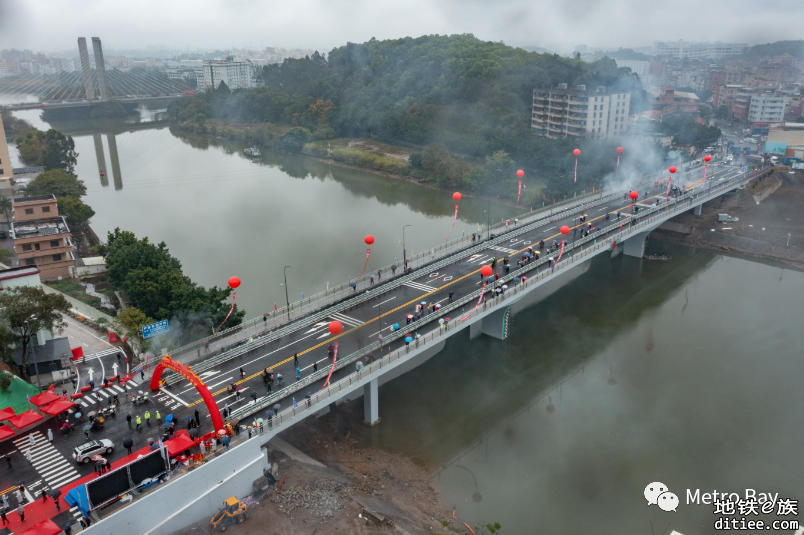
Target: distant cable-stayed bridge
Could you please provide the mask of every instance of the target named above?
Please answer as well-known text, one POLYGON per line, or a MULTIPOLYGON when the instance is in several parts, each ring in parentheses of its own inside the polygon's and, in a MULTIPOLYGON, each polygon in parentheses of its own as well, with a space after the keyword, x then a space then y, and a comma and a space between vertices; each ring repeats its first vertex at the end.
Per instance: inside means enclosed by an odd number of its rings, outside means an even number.
POLYGON ((156 99, 175 98, 191 88, 179 80, 169 78, 165 72, 154 68, 144 68, 136 67, 125 71, 115 68, 107 71, 104 61, 100 38, 92 38, 95 66, 91 67, 85 38, 79 38, 78 43, 81 62, 81 70, 48 74, 29 74, 0 77, 0 104, 10 109, 33 109, 41 107, 63 107, 88 106, 113 99, 123 102, 136 102, 156 99))

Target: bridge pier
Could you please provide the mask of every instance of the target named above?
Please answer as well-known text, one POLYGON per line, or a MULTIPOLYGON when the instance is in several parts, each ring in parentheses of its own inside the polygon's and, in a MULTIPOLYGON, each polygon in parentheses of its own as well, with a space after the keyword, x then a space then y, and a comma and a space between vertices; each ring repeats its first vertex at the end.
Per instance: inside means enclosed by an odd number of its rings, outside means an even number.
POLYGON ((482 333, 497 339, 504 340, 507 338, 508 330, 508 324, 511 308, 512 307, 508 307, 496 311, 486 316, 482 320, 482 333))
POLYGON ((482 320, 480 320, 470 324, 469 329, 470 340, 476 338, 481 335, 483 331, 482 328, 482 320))
POLYGON ((364 385, 364 424, 371 426, 377 425, 380 421, 378 411, 378 379, 375 378, 364 385))
POLYGON ((700 216, 702 212, 702 204, 698 204, 700 205, 695 206, 693 210, 693 214, 697 216, 700 216))
POLYGON ((645 231, 636 234, 626 240, 623 245, 623 255, 640 258, 644 257, 645 239, 649 233, 649 231, 645 231))

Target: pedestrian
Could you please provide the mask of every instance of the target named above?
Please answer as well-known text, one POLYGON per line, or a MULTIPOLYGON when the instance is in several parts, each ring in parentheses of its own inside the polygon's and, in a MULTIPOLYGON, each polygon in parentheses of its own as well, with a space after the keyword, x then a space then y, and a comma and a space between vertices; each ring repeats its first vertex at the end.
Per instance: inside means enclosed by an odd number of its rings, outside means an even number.
POLYGON ((118 361, 118 365, 121 365, 121 361, 122 355, 119 351, 116 355, 118 361))
POLYGON ((144 382, 145 378, 144 371, 142 368, 140 372, 141 376, 141 378, 144 382))
POLYGON ((24 507, 20 502, 20 504, 17 509, 17 512, 20 518, 20 520, 24 522, 25 518, 24 517, 24 507))
POLYGON ((200 415, 198 410, 195 410, 194 414, 197 425, 200 426, 200 415))
POLYGON ((209 342, 210 341, 206 340, 204 342, 204 347, 206 352, 209 352, 209 342))
POLYGON ((161 415, 159 411, 157 409, 156 416, 156 420, 158 425, 161 425, 161 415))
POLYGON ((126 417, 128 425, 130 427, 131 427, 132 417, 129 412, 126 417))
POLYGON ((71 380, 73 388, 76 388, 77 384, 77 383, 76 379, 72 378, 71 379, 71 380))
POLYGON ((454 292, 449 292, 448 298, 449 302, 451 302, 454 294, 454 292))
MULTIPOLYGON (((25 453, 25 456, 28 461, 32 463, 32 453, 30 448, 28 448, 25 453)), ((86 432, 85 433, 88 437, 88 432, 86 432)))
POLYGON ((373 285, 374 283, 374 276, 375 278, 373 271, 370 275, 370 285, 373 285))
POLYGON ((51 429, 49 427, 47 430, 47 434, 49 442, 53 443, 53 434, 51 429))
POLYGON ((382 268, 378 269, 377 275, 377 279, 379 280, 381 279, 382 269, 380 269, 382 268))
POLYGON ((129 454, 133 453, 132 452, 132 447, 133 447, 132 445, 128 445, 127 447, 126 445, 126 448, 129 454))
POLYGON ((71 535, 72 533, 72 527, 70 522, 68 521, 65 525, 63 529, 65 535, 71 535))
POLYGON ((33 433, 29 434, 29 441, 30 447, 34 447, 36 446, 36 442, 33 433))
POLYGON ((137 415, 136 418, 136 428, 137 430, 141 429, 141 419, 139 415, 137 415))
POLYGON ((300 379, 300 368, 298 365, 296 368, 296 376, 297 380, 300 379))
POLYGON ((212 443, 212 451, 215 452, 217 451, 217 440, 213 438, 212 443))
POLYGON ((2 496, 3 506, 5 510, 9 509, 9 501, 8 494, 3 494, 2 496))
POLYGON ((294 356, 294 366, 298 367, 299 366, 298 353, 295 353, 294 356))
POLYGON ((47 501, 47 497, 48 497, 44 488, 41 491, 42 502, 44 503, 47 501))
POLYGON ((150 413, 147 409, 145 413, 144 412, 144 417, 147 425, 149 426, 150 424, 150 413))
POLYGON ((57 510, 57 513, 60 513, 61 510, 59 501, 58 497, 54 497, 54 503, 57 510))
POLYGON ((6 515, 6 511, 4 508, 1 512, 0 510, 0 518, 2 521, 2 525, 8 524, 9 522, 7 519, 6 515))
POLYGON ((313 366, 314 372, 317 372, 318 371, 318 367, 317 362, 318 361, 314 362, 313 366))
POLYGON ((246 375, 244 370, 241 366, 240 371, 241 380, 243 378, 245 378, 245 374, 246 375))
POLYGON ((9 469, 13 468, 12 467, 12 466, 10 458, 10 454, 6 454, 5 457, 9 469))
POLYGON ((104 466, 106 471, 110 471, 112 467, 112 465, 110 461, 106 460, 104 462, 104 466))

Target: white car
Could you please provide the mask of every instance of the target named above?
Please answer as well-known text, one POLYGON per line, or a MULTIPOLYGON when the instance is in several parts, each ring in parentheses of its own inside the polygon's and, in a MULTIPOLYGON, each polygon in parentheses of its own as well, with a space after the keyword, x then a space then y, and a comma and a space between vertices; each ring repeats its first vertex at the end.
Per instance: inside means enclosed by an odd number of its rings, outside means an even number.
POLYGON ((85 464, 90 462, 94 455, 111 454, 114 450, 113 441, 106 439, 102 439, 89 442, 81 445, 75 448, 73 454, 73 458, 76 462, 85 464))

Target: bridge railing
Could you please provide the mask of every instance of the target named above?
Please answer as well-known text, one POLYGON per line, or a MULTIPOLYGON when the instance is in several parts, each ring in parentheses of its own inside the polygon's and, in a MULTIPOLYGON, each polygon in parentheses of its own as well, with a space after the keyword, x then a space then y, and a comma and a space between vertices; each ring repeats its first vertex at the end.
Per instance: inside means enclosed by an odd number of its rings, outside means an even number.
MULTIPOLYGON (((213 354, 218 345, 223 350, 230 345, 243 340, 279 329, 325 308, 345 301, 363 292, 378 289, 382 284, 385 291, 389 282, 396 281, 399 285, 406 280, 401 268, 397 268, 392 264, 378 269, 386 279, 379 278, 376 283, 372 284, 369 272, 360 278, 340 284, 291 304, 289 308, 283 307, 269 315, 262 316, 186 345, 172 353, 172 357, 185 363, 209 356, 206 345, 213 346, 213 354)), ((570 211, 576 213, 598 204, 617 199, 619 194, 606 194, 599 192, 579 204, 576 198, 549 207, 524 214, 514 225, 497 224, 491 227, 490 232, 495 235, 495 240, 499 242, 505 233, 509 236, 519 234, 535 222, 547 222, 552 216, 565 215, 570 211), (574 206, 566 207, 573 202, 574 206)), ((475 244, 483 249, 489 246, 488 241, 473 242, 470 236, 463 236, 449 242, 411 256, 408 264, 414 271, 460 252, 468 252, 475 244)), ((416 273, 412 278, 417 278, 421 275, 416 273)))
MULTIPOLYGON (((738 181, 714 184, 706 188, 699 186, 680 196, 672 199, 663 206, 647 209, 638 222, 631 220, 621 224, 615 223, 571 244, 569 253, 553 266, 539 271, 559 253, 555 252, 540 261, 528 264, 501 278, 484 291, 490 294, 489 300, 484 297, 482 307, 476 306, 467 314, 463 312, 464 307, 478 302, 480 294, 475 292, 446 305, 439 310, 389 335, 383 343, 375 342, 347 356, 340 358, 335 364, 335 370, 340 370, 362 359, 368 359, 369 363, 357 371, 333 383, 328 387, 298 401, 294 400, 293 406, 277 412, 268 425, 280 425, 310 410, 316 410, 330 398, 409 354, 409 352, 446 337, 464 322, 504 304, 513 296, 605 250, 610 250, 613 243, 656 224, 656 216, 666 218, 687 210, 698 201, 704 202, 719 195, 752 178, 755 174, 738 181), (413 342, 391 351, 390 343, 413 334, 413 342), (433 324, 437 319, 445 322, 425 334, 416 336, 415 332, 424 326, 433 324), (497 293, 496 289, 518 279, 510 289, 497 293), (461 317, 452 319, 448 317, 460 309, 461 317), (383 353, 386 346, 389 353, 383 353)), ((230 416, 242 419, 263 409, 270 409, 284 399, 327 377, 330 368, 326 367, 300 380, 231 412, 230 416)))

